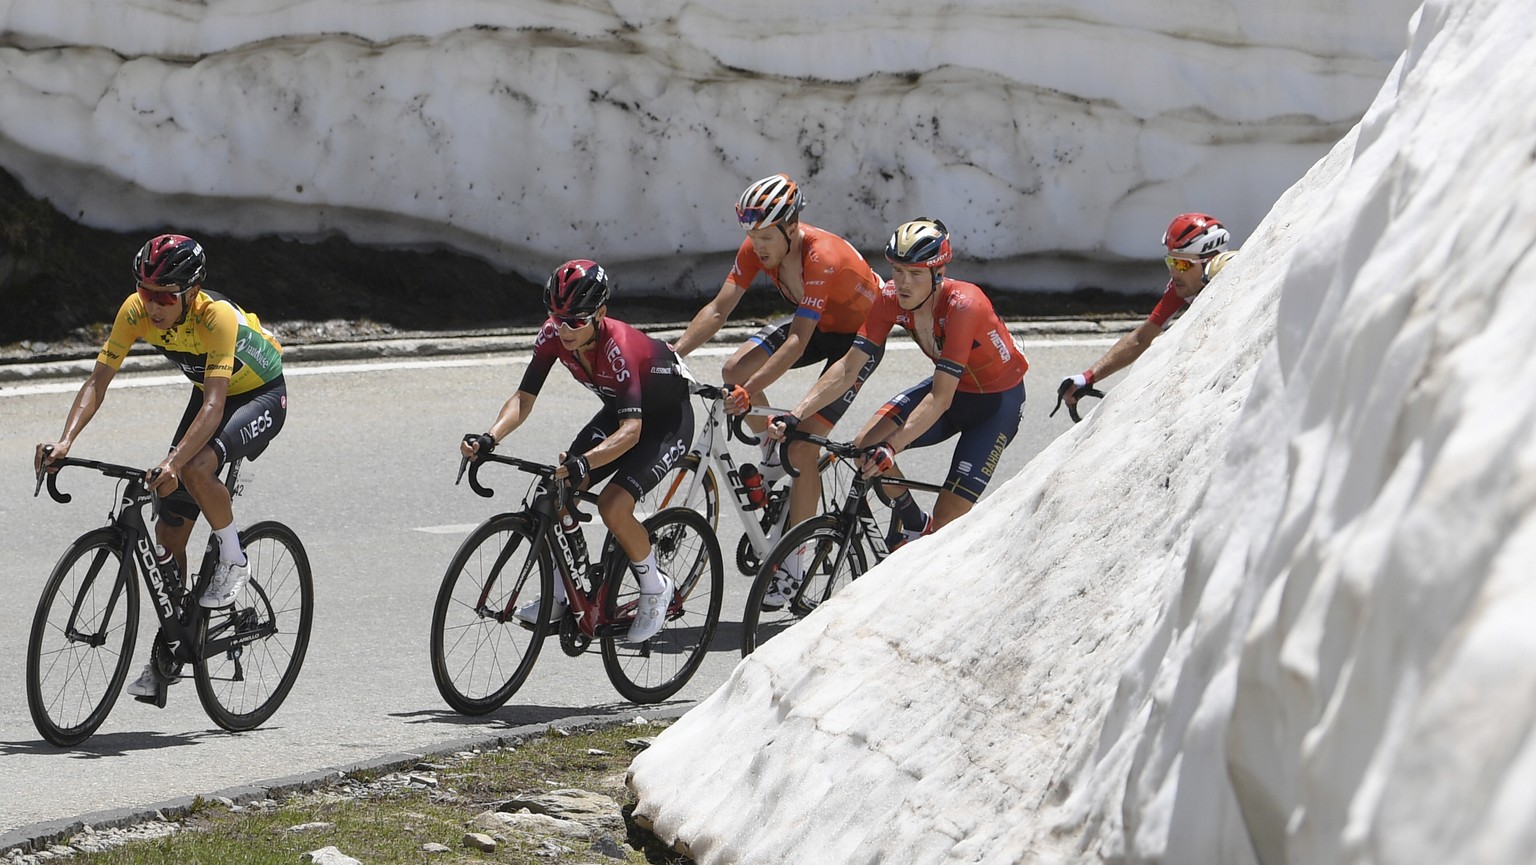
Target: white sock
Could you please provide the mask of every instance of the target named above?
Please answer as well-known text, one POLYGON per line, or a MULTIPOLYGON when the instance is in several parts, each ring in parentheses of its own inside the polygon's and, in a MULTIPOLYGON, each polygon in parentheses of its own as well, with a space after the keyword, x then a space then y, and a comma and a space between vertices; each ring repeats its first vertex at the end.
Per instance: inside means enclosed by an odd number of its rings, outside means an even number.
POLYGON ((659 576, 654 549, 642 562, 632 562, 630 566, 638 581, 642 594, 657 594, 662 591, 663 585, 659 576))
POLYGON ((227 527, 213 530, 212 534, 219 539, 220 555, 220 561, 240 565, 247 565, 247 558, 240 544, 236 523, 231 522, 227 527))

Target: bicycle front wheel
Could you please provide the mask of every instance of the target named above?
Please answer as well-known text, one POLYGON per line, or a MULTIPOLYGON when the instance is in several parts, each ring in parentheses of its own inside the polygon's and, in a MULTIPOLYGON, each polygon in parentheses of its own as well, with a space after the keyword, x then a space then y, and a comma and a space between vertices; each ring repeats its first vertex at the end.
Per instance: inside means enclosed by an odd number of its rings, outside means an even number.
POLYGON ((264 520, 240 532, 240 540, 248 560, 249 580, 231 607, 202 611, 198 632, 201 659, 193 665, 198 696, 207 714, 221 728, 235 732, 253 729, 271 717, 292 689, 306 655, 314 614, 314 585, 309 559, 296 533, 281 523, 264 520))
POLYGON ((743 616, 741 654, 745 656, 811 613, 838 591, 866 572, 868 566, 863 546, 842 532, 835 516, 824 515, 801 523, 789 530, 766 558, 749 592, 743 616), (781 569, 793 574, 797 566, 803 575, 786 603, 776 609, 764 610, 763 605, 781 569))
POLYGON ((649 492, 636 503, 635 517, 643 522, 646 517, 671 507, 684 507, 704 515, 712 530, 718 530, 720 499, 718 482, 712 466, 702 465, 700 455, 691 452, 649 492))
POLYGON ((459 548, 445 573, 433 611, 430 642, 432 672, 441 696, 455 710, 466 715, 483 715, 501 707, 528 678, 542 646, 552 609, 553 566, 547 546, 537 558, 531 556, 535 542, 534 525, 522 514, 505 513, 494 516, 475 529, 459 548), (541 598, 538 627, 524 625, 512 616, 518 605, 537 596, 541 598))
POLYGON ((718 623, 724 597, 724 576, 721 552, 715 534, 701 514, 687 508, 670 508, 645 520, 659 568, 674 581, 674 590, 661 631, 639 645, 626 643, 624 633, 632 622, 640 588, 620 549, 611 554, 604 603, 605 619, 611 632, 601 638, 602 655, 609 678, 621 695, 635 703, 655 703, 671 697, 689 681, 702 663, 718 623))
POLYGON ((122 540, 116 530, 103 527, 83 535, 66 550, 47 581, 35 612, 29 639, 26 670, 27 701, 34 724, 45 739, 56 746, 69 747, 84 741, 100 727, 116 701, 131 666, 139 618, 139 595, 133 569, 123 559, 122 540))

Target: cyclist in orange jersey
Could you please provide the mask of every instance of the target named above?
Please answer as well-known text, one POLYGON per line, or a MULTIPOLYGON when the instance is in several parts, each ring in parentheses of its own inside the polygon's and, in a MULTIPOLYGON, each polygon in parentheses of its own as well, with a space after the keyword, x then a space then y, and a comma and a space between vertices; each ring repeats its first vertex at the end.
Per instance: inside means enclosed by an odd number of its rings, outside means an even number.
MULTIPOLYGON (((753 405, 768 405, 765 389, 790 369, 822 362, 824 368, 846 353, 880 290, 881 280, 852 246, 842 237, 799 221, 805 202, 797 184, 782 173, 753 182, 738 199, 736 210, 739 224, 748 235, 738 250, 735 264, 716 297, 698 312, 674 346, 680 356, 686 355, 716 335, 758 274, 763 272, 795 312, 770 324, 745 341, 723 367, 722 376, 728 391, 727 410, 742 415, 753 405)), ((789 460, 801 473, 792 486, 787 526, 815 515, 820 499, 820 480, 815 468, 817 449, 800 441, 789 449, 789 460)), ((874 358, 855 376, 837 400, 830 401, 815 416, 806 418, 807 431, 829 432, 845 412, 878 360, 874 358)), ((770 478, 778 477, 777 452, 764 437, 763 464, 770 478)), ((747 418, 751 428, 761 434, 765 424, 757 418, 747 418)))
MULTIPOLYGON (((953 256, 949 232, 941 221, 924 217, 900 225, 889 239, 885 252, 894 272, 849 351, 829 368, 792 412, 772 418, 769 437, 780 438, 840 392, 855 371, 879 356, 893 326, 903 326, 935 365, 933 375, 892 398, 880 408, 855 440, 862 447, 879 446, 864 468, 865 473, 900 476, 894 456, 907 448, 929 446, 959 435, 949 474, 930 518, 904 489, 894 503, 902 522, 886 540, 892 550, 912 539, 935 530, 968 512, 987 487, 1001 455, 1017 433, 1025 397, 1023 379, 1029 365, 983 291, 976 285, 944 276, 953 256)), ((792 581, 779 590, 793 596, 792 581)))

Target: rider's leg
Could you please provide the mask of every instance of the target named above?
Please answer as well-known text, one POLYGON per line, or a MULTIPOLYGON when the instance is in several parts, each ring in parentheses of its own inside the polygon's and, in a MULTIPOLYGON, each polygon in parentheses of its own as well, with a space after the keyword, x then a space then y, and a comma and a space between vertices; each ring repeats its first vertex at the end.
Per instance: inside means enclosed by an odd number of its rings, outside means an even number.
MULTIPOLYGON (((819 448, 809 442, 795 441, 788 447, 788 456, 791 465, 800 473, 793 481, 790 492, 788 518, 785 524, 786 528, 816 516, 820 509, 822 489, 817 467, 819 448)), ((818 415, 803 420, 797 428, 802 431, 825 437, 833 427, 818 415)))
POLYGON ((974 503, 962 496, 948 490, 938 493, 934 511, 931 531, 936 531, 951 522, 961 517, 974 507, 974 503))
POLYGON ((156 542, 167 549, 174 557, 182 574, 188 573, 186 548, 196 520, 195 516, 191 518, 180 517, 170 518, 163 512, 161 518, 155 523, 156 542), (179 519, 179 525, 171 525, 172 519, 179 519))
POLYGON ((228 489, 217 475, 220 465, 220 460, 212 447, 205 447, 182 469, 181 480, 206 517, 211 531, 219 540, 219 561, 243 564, 247 561, 240 545, 232 511, 232 500, 228 489))
MULTIPOLYGON (((741 345, 727 362, 722 366, 722 382, 728 386, 744 383, 764 365, 770 356, 770 351, 757 341, 749 339, 741 345)), ((745 420, 747 427, 759 435, 766 430, 766 418, 750 414, 745 420)), ((756 406, 768 406, 766 394, 758 393, 753 395, 752 403, 756 406)))

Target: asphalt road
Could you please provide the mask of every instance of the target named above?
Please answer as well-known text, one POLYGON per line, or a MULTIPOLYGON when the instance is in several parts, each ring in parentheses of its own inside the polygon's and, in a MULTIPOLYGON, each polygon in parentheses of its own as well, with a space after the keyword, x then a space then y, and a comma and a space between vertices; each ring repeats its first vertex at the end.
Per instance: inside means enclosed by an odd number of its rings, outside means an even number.
MULTIPOLYGON (((432 680, 426 651, 430 610, 443 569, 467 530, 497 510, 515 509, 522 489, 508 468, 491 501, 453 484, 460 436, 486 427, 521 376, 526 351, 435 359, 289 363, 290 420, 268 454, 249 465, 250 491, 235 504, 241 525, 272 517, 295 527, 307 547, 317 582, 317 610, 308 657, 297 685, 277 714, 260 730, 238 735, 222 732, 204 715, 191 682, 176 685, 164 710, 121 697, 99 733, 77 748, 55 749, 36 733, 26 707, 24 676, 27 636, 41 584, 70 540, 103 522, 115 499, 112 481, 78 468, 61 475, 61 488, 76 495, 70 506, 32 495, 31 453, 35 443, 56 438, 80 378, 0 385, 0 585, 8 600, 0 614, 0 849, 46 834, 72 819, 117 820, 196 794, 206 795, 447 748, 456 743, 488 740, 517 728, 586 716, 630 717, 659 711, 622 702, 607 680, 595 648, 575 660, 548 645, 527 684, 501 710, 478 719, 458 716, 443 703, 432 680)), ((168 371, 122 375, 72 455, 149 466, 157 460, 186 402, 189 385, 168 371)), ((1071 425, 1064 412, 1048 420, 1056 383, 1102 354, 1109 336, 1025 341, 1031 365, 1024 428, 1002 460, 993 490, 1071 425)), ((550 460, 597 407, 596 399, 557 371, 541 396, 535 416, 502 449, 550 460)), ((722 683, 738 660, 736 637, 748 581, 730 565, 740 530, 733 516, 722 513, 720 541, 727 558, 727 594, 721 632, 703 669, 664 711, 677 714, 722 683)), ((901 336, 838 431, 851 437, 880 401, 931 372, 931 364, 901 336)), ((903 455, 902 466, 913 477, 943 477, 950 449, 938 447, 903 455)), ((709 347, 690 360, 701 380, 716 381, 728 347, 709 347)), ((800 371, 769 394, 791 404, 812 379, 800 371)), ((146 604, 134 663, 138 670, 154 632, 146 604)))

